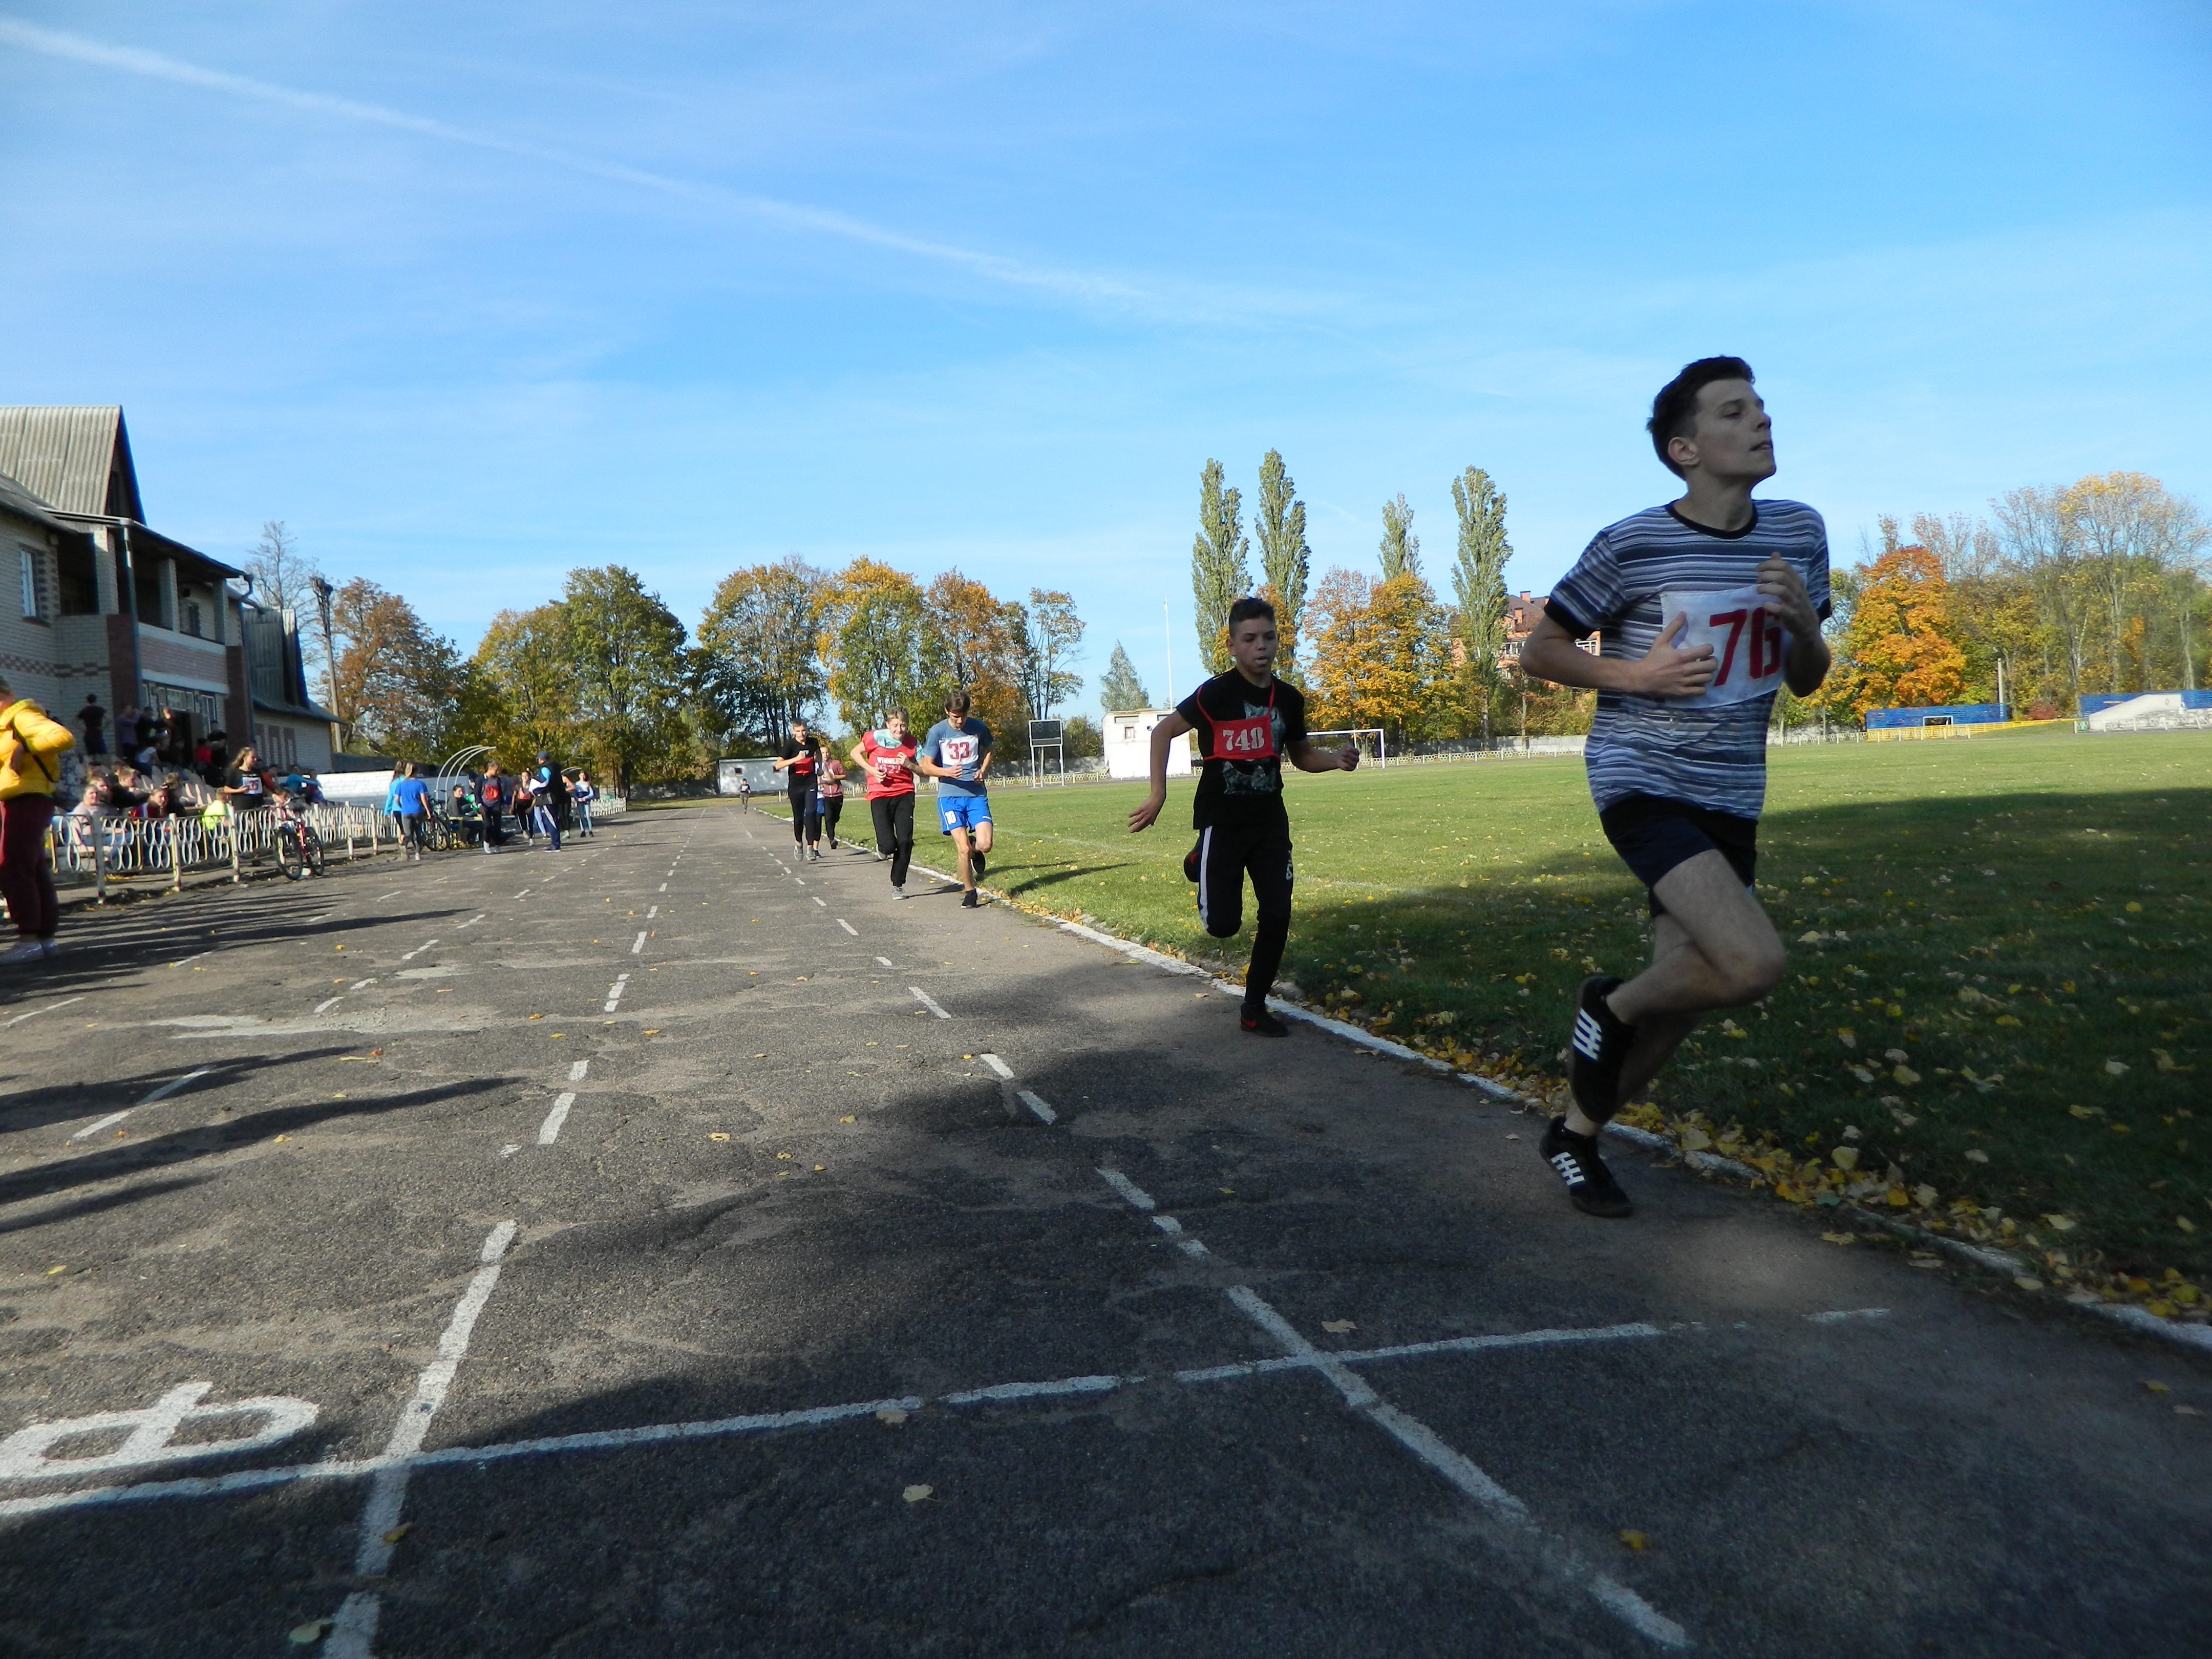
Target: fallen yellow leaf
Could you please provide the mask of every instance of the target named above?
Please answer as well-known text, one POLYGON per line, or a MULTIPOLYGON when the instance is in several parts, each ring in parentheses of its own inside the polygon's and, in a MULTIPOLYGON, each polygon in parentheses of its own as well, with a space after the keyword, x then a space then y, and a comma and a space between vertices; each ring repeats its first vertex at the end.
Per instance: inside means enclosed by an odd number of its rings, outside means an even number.
POLYGON ((1632 1550, 1639 1552, 1648 1549, 1650 1543, 1648 1535, 1636 1529, 1623 1529, 1617 1534, 1620 1542, 1632 1550))
POLYGON ((910 1414, 906 1409, 896 1407, 879 1408, 875 1414, 878 1421, 887 1425, 896 1425, 907 1421, 910 1414))
POLYGON ((708 1137, 710 1141, 721 1142, 726 1142, 731 1139, 731 1135, 726 1132, 710 1132, 708 1137))
POLYGON ((1831 1158, 1836 1167, 1846 1170, 1850 1170, 1856 1168, 1859 1156, 1859 1148, 1850 1146, 1839 1146, 1832 1150, 1831 1158))
POLYGON ((781 1161, 787 1161, 790 1159, 792 1155, 787 1152, 775 1153, 776 1158, 781 1161))
POLYGON ((1323 1321, 1321 1327, 1324 1331, 1333 1334, 1341 1334, 1356 1331, 1358 1328, 1355 1322, 1347 1319, 1323 1321))
POLYGON ((1967 1161, 1985 1164, 1990 1161, 1987 1153, 1978 1148, 1966 1150, 1963 1156, 1967 1161))
POLYGON ((2012 1281, 2017 1287, 2026 1291, 2039 1291, 2043 1286, 2040 1279, 2027 1275, 2016 1275, 2012 1281))
POLYGON ((2154 1393, 2170 1393, 2169 1386, 2161 1382, 2147 1380, 2144 1385, 2147 1389, 2154 1393))
POLYGON ((46 1276, 53 1276, 67 1272, 67 1264, 62 1264, 51 1267, 47 1272, 46 1276))
POLYGON ((396 1544, 402 1540, 413 1528, 415 1522, 403 1522, 382 1534, 382 1540, 387 1544, 396 1544))
POLYGON ((1820 1236, 1825 1241, 1839 1245, 1848 1245, 1854 1242, 1853 1235, 1847 1233, 1825 1232, 1820 1236))
POLYGON ((933 1487, 926 1484, 908 1485, 902 1491, 903 1500, 908 1504, 917 1504, 930 1498, 933 1492, 933 1487))
POLYGON ((848 1115, 839 1118, 840 1124, 850 1124, 856 1121, 856 1116, 848 1115))

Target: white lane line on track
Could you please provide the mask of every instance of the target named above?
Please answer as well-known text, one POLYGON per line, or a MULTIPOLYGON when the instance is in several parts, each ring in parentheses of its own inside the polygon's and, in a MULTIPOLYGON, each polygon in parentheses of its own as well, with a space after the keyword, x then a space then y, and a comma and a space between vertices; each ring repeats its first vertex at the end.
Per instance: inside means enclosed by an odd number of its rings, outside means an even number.
POLYGON ((400 896, 404 890, 394 890, 393 891, 380 896, 371 902, 380 902, 386 899, 400 896))
POLYGON ((213 1067, 199 1067, 156 1088, 130 1108, 108 1115, 72 1134, 71 1140, 81 1141, 120 1121, 136 1110, 169 1097, 209 1073, 213 1067))
POLYGON ((538 1131, 537 1145, 550 1146, 556 1143, 576 1097, 574 1092, 562 1092, 556 1098, 538 1131))
POLYGON ((1057 1113, 1033 1092, 1026 1090, 1018 1091, 1018 1097, 1043 1123, 1049 1125, 1056 1121, 1057 1113))
POLYGON ((887 969, 892 968, 893 964, 889 958, 878 956, 875 959, 883 966, 887 969))
POLYGON ((1834 1323, 1850 1320, 1874 1318, 1887 1316, 1892 1310, 1887 1308, 1867 1308, 1863 1309, 1816 1312, 1804 1316, 1808 1322, 1817 1323, 1834 1323))
POLYGON ((611 987, 608 997, 604 1005, 603 1012, 615 1012, 630 975, 625 974, 619 976, 611 987))
POLYGON ((349 986, 347 994, 362 990, 378 981, 374 977, 362 979, 349 986))
POLYGON ((1118 1170, 1099 1169, 1097 1172, 1115 1191, 1135 1208, 1148 1212, 1156 1209, 1155 1200, 1118 1170))
POLYGON ((534 890, 526 888, 514 896, 518 900, 528 896, 534 890))
POLYGON ((1014 1075, 1012 1072, 999 1056, 991 1053, 979 1053, 977 1056, 994 1074, 1002 1079, 1011 1080, 1014 1075))
POLYGON ((937 1018, 949 1020, 951 1017, 948 1012, 925 992, 915 987, 909 987, 909 993, 927 1009, 937 1018))
POLYGON ((482 913, 459 926, 462 928, 471 927, 477 925, 486 920, 489 913, 482 913))
POLYGON ((319 1016, 326 1012, 342 1001, 343 993, 338 995, 331 997, 317 1006, 313 1012, 319 1016))
POLYGON ((76 995, 16 1015, 4 1022, 4 1025, 9 1027, 46 1012, 52 1012, 85 1000, 85 995, 76 995))
POLYGON ((854 937, 858 938, 859 934, 848 921, 839 917, 838 925, 854 937))
POLYGON ((569 1073, 569 1081, 579 1082, 585 1080, 589 1065, 589 1060, 578 1060, 572 1064, 569 1073))
MULTIPOLYGON (((1322 1352, 1249 1286, 1236 1285, 1226 1290, 1227 1299, 1285 1350, 1287 1357, 1318 1372, 1336 1389, 1348 1407, 1370 1419, 1455 1488, 1499 1518, 1528 1533, 1549 1550, 1559 1543, 1540 1528, 1523 1503, 1422 1422, 1391 1405, 1346 1365, 1345 1355, 1322 1352)), ((1617 1580, 1588 1567, 1569 1553, 1555 1562, 1555 1570, 1585 1590, 1599 1604, 1656 1645, 1676 1650, 1692 1645, 1687 1632, 1617 1580)), ((1152 1200, 1115 1171, 1097 1171, 1127 1200, 1143 1211, 1153 1209, 1152 1200)), ((1200 1241, 1184 1237, 1173 1218, 1153 1216, 1155 1224, 1178 1239, 1179 1246, 1193 1255, 1206 1253, 1200 1241)), ((1612 1328, 1622 1334, 1659 1336, 1656 1327, 1612 1328)))
POLYGON ((666 893, 668 887, 668 884, 664 881, 656 890, 660 893, 666 893))
POLYGON ((641 931, 637 935, 630 951, 631 955, 641 955, 645 943, 648 936, 647 933, 641 931))
MULTIPOLYGON (((448 1448, 428 1453, 280 1466, 222 1475, 88 1488, 35 1497, 0 1500, 0 1517, 262 1490, 301 1481, 374 1476, 393 1468, 471 1466, 512 1459, 826 1425, 894 1408, 919 1412, 931 1402, 916 1395, 739 1417, 646 1425, 522 1441, 448 1448)), ((1288 1354, 1159 1374, 1180 1384, 1200 1386, 1248 1378, 1464 1352, 1663 1337, 1669 1334, 1647 1324, 1492 1334, 1333 1353, 1288 1354)), ((947 1394, 938 1403, 968 1404, 1102 1392, 1106 1386, 1133 1387, 1159 1379, 1149 1373, 1108 1378, 1095 1376, 997 1385, 947 1394)))
POLYGON ((658 905, 649 907, 647 921, 657 919, 658 905))
MULTIPOLYGON (((419 1376, 414 1395, 396 1424, 384 1454, 386 1460, 406 1460, 419 1452, 432 1419, 444 1402, 479 1317, 500 1277, 503 1257, 517 1231, 513 1220, 501 1223, 487 1237, 480 1251, 481 1266, 465 1291, 438 1345, 437 1356, 419 1376)), ((380 1577, 388 1571, 394 1547, 386 1536, 398 1527, 412 1467, 403 1461, 376 1473, 360 1519, 355 1572, 361 1577, 380 1577)), ((341 1605, 323 1651, 335 1659, 371 1659, 381 1598, 374 1591, 356 1591, 341 1605)))
POLYGON ((412 960, 416 957, 428 951, 441 942, 438 939, 434 939, 412 951, 404 954, 398 959, 403 962, 412 960))
POLYGON ((817 896, 810 896, 814 902, 826 909, 826 902, 817 896))

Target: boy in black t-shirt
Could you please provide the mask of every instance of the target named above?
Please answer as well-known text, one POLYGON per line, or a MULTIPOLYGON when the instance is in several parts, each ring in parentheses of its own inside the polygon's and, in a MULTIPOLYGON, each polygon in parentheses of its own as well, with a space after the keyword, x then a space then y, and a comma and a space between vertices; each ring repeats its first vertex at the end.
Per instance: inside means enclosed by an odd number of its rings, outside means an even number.
POLYGON ((1154 728, 1151 740, 1151 793, 1128 817, 1133 834, 1150 827, 1164 807, 1169 744, 1185 732, 1200 732, 1204 763, 1193 806, 1199 842, 1185 860, 1185 873, 1199 884, 1199 912, 1210 935, 1228 939, 1241 928, 1243 884, 1249 872, 1255 892, 1256 925, 1240 1024, 1247 1033, 1284 1037, 1288 1030, 1265 1006, 1287 942, 1293 880, 1292 850, 1281 784, 1281 760, 1285 755, 1304 772, 1351 771, 1358 764, 1356 749, 1320 750, 1308 740, 1304 695, 1272 673, 1279 642, 1274 610, 1266 600, 1247 596, 1231 605, 1227 623, 1233 668, 1206 683, 1154 728))

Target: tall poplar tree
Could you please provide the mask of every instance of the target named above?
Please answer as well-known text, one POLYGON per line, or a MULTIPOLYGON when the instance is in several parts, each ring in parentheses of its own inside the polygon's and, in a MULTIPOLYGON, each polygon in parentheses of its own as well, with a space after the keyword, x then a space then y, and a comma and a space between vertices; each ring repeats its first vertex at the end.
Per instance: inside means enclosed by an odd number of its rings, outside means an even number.
POLYGON ((1382 578, 1386 581, 1409 575, 1419 577, 1420 571, 1419 540, 1412 532, 1413 512, 1402 492, 1382 506, 1384 529, 1379 549, 1382 578))
POLYGON ((1210 458, 1201 474, 1200 526, 1193 549, 1192 577, 1195 624, 1201 657, 1210 674, 1220 674, 1230 667, 1226 630, 1227 613, 1235 600, 1249 592, 1249 543, 1241 528, 1241 491, 1224 487, 1222 464, 1210 458))
POLYGON ((1451 485, 1458 520, 1458 540, 1452 580, 1457 602, 1456 637, 1464 654, 1463 673, 1470 702, 1478 708, 1483 739, 1491 738, 1492 703, 1500 679, 1498 663, 1504 645, 1507 594, 1502 570, 1512 554, 1505 527, 1506 501, 1485 471, 1471 465, 1451 485))
POLYGON ((1304 605, 1310 574, 1310 550, 1306 540, 1306 504, 1295 498, 1295 486, 1278 451, 1269 450, 1261 462, 1254 529, 1260 544, 1263 580, 1262 594, 1276 606, 1279 643, 1275 671, 1285 678, 1299 684, 1297 664, 1300 619, 1304 605))

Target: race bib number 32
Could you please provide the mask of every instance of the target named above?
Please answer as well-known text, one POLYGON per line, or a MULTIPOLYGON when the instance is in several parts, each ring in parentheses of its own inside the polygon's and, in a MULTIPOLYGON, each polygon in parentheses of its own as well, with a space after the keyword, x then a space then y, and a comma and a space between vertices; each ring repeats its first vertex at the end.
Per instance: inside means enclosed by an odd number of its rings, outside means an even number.
POLYGON ((1690 707, 1723 707, 1778 690, 1790 635, 1764 608, 1764 596, 1755 586, 1711 592, 1666 592, 1659 596, 1663 621, 1682 613, 1686 622, 1672 643, 1683 651, 1710 645, 1716 672, 1706 690, 1698 696, 1668 701, 1690 707))

